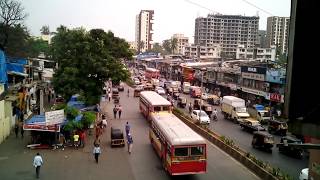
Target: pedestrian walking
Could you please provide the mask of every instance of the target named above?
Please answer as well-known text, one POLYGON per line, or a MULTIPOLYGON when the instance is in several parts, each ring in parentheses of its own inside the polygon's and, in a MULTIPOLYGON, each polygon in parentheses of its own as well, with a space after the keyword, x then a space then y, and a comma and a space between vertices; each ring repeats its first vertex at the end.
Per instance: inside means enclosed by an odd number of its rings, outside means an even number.
POLYGON ((117 112, 118 110, 116 104, 113 109, 114 119, 116 119, 117 112))
POLYGON ((36 169, 36 178, 39 178, 40 173, 40 169, 43 164, 43 160, 39 153, 38 152, 34 158, 33 165, 36 169))
POLYGON ((192 105, 190 101, 189 108, 189 114, 191 114, 192 110, 192 105))
POLYGON ((18 138, 19 129, 19 125, 17 124, 15 124, 15 130, 14 128, 15 132, 16 138, 18 138))
POLYGON ((128 152, 130 154, 131 154, 133 143, 133 139, 131 134, 129 133, 128 132, 127 138, 128 152))
POLYGON ((79 138, 80 136, 79 135, 75 133, 73 137, 74 141, 74 145, 76 149, 78 148, 79 144, 79 138))
POLYGON ((130 132, 130 126, 128 122, 126 122, 125 129, 126 135, 127 137, 130 132))
POLYGON ((109 92, 108 95, 109 103, 111 100, 111 92, 109 92))
POLYGON ((129 97, 130 91, 128 87, 127 94, 128 98, 129 97))
POLYGON ((95 144, 93 151, 94 156, 96 163, 98 163, 98 159, 100 154, 101 154, 101 149, 99 145, 100 144, 95 144))
POLYGON ((20 128, 21 138, 24 138, 24 131, 23 126, 22 124, 20 128))
POLYGON ((121 118, 122 110, 122 109, 121 105, 118 106, 118 110, 119 120, 121 118))

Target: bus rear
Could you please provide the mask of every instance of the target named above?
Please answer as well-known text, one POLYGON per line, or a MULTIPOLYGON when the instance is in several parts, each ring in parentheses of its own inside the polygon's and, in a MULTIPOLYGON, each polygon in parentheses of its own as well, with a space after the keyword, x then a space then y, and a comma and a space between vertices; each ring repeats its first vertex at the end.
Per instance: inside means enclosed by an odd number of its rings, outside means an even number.
POLYGON ((207 164, 206 159, 206 144, 200 144, 196 145, 192 145, 172 146, 171 149, 171 161, 168 165, 168 172, 172 175, 180 175, 193 174, 197 174, 206 173, 206 168, 207 164))

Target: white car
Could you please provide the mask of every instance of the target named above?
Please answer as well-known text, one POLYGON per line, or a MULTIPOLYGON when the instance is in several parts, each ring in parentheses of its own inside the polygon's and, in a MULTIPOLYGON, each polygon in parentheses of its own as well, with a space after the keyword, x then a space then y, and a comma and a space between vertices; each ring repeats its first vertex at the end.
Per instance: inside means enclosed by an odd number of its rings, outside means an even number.
POLYGON ((160 95, 165 95, 165 90, 161 87, 156 87, 155 91, 160 95))
POLYGON ((141 84, 140 80, 136 78, 135 77, 134 82, 137 86, 138 85, 141 84))
POLYGON ((309 168, 305 168, 303 169, 302 169, 299 176, 299 180, 308 180, 308 174, 309 168))
POLYGON ((195 110, 193 110, 191 114, 191 118, 197 121, 199 121, 200 124, 210 124, 210 119, 208 115, 207 115, 205 111, 195 110))

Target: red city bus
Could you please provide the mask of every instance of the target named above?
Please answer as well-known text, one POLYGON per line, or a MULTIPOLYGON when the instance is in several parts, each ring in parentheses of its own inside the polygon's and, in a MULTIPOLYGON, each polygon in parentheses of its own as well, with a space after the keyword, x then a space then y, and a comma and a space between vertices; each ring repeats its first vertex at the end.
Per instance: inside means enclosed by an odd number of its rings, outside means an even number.
POLYGON ((151 80, 152 78, 157 79, 159 79, 160 75, 160 71, 158 69, 152 68, 146 68, 145 73, 145 78, 151 80))
POLYGON ((164 169, 171 175, 176 175, 197 174, 206 173, 206 168, 207 164, 206 157, 206 141, 200 135, 195 132, 178 118, 171 113, 152 113, 151 118, 151 124, 149 132, 149 136, 151 143, 162 162, 164 169))
POLYGON ((171 112, 172 106, 172 104, 166 99, 157 93, 153 91, 142 91, 140 94, 140 100, 139 104, 140 112, 145 116, 147 120, 150 120, 150 114, 153 112, 171 112))

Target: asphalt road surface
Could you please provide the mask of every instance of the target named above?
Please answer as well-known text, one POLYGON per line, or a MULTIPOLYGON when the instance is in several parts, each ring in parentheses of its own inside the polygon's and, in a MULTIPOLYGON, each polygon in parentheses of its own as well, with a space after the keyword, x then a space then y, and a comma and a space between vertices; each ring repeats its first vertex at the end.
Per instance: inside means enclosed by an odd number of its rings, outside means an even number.
MULTIPOLYGON (((219 134, 230 138, 234 141, 236 145, 248 152, 252 153, 253 155, 259 159, 269 163, 274 167, 277 167, 286 172, 294 178, 299 176, 301 169, 308 167, 308 157, 304 157, 303 159, 297 159, 283 154, 278 152, 278 149, 275 145, 272 149, 272 153, 267 152, 252 148, 251 144, 252 138, 252 134, 248 132, 242 130, 238 123, 236 124, 229 120, 224 119, 222 112, 221 114, 220 106, 213 106, 213 109, 217 109, 218 113, 218 121, 212 121, 209 126, 211 130, 219 134)), ((186 97, 188 103, 192 102, 193 105, 193 98, 186 94, 181 94, 181 96, 186 97)), ((280 142, 280 136, 274 135, 275 139, 275 144, 280 142)), ((187 108, 184 109, 184 111, 188 114, 187 108)))

